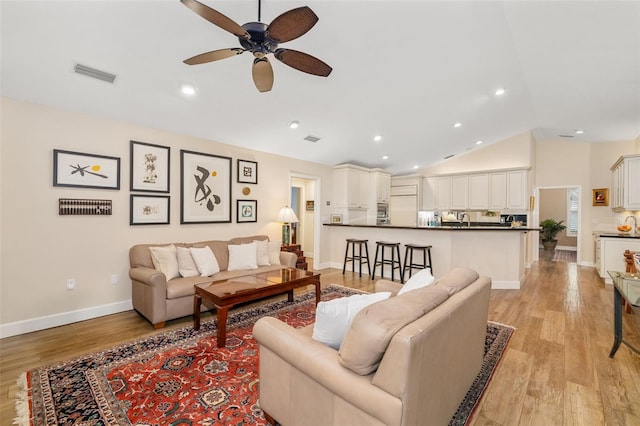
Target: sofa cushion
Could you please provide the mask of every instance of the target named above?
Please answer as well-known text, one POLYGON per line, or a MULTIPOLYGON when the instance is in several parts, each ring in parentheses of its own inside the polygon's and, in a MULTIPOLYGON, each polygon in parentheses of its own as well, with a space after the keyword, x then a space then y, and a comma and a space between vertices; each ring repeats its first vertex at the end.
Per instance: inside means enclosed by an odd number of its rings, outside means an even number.
POLYGON ((360 294, 337 298, 332 300, 319 302, 316 309, 316 316, 313 331, 312 338, 328 346, 338 349, 343 339, 345 334, 356 315, 360 310, 373 303, 390 298, 391 292, 380 292, 382 293, 360 294))
POLYGON ((255 240, 257 252, 256 257, 258 266, 263 266, 270 265, 269 259, 268 246, 268 241, 264 240, 260 241, 261 240, 255 240))
POLYGON ((211 249, 218 263, 220 270, 223 271, 228 268, 228 245, 231 243, 228 241, 212 240, 194 243, 190 247, 203 247, 207 246, 211 249))
POLYGON ((152 261, 155 269, 159 270, 165 275, 167 280, 181 276, 180 275, 178 265, 176 247, 172 244, 165 246, 157 246, 149 247, 149 251, 151 254, 152 261))
POLYGON ((257 262, 257 252, 256 243, 254 242, 247 244, 240 244, 238 245, 232 244, 228 246, 229 254, 229 259, 228 270, 231 271, 256 269, 258 267, 257 262))
POLYGON ((448 291, 449 295, 452 295, 463 289, 479 278, 479 274, 473 269, 466 267, 459 267, 453 269, 436 282, 436 285, 445 289, 448 291))
POLYGON ((428 286, 434 283, 435 279, 432 275, 430 269, 422 269, 417 273, 410 278, 402 287, 398 292, 397 295, 400 295, 412 290, 428 286))
POLYGON ((279 241, 269 241, 268 243, 268 247, 269 263, 272 265, 281 265, 280 257, 281 247, 281 242, 279 241))
POLYGON ((233 238, 230 240, 230 244, 247 244, 257 240, 260 241, 268 241, 269 237, 265 235, 258 235, 254 236, 244 237, 239 237, 233 238))
POLYGON ((199 276, 200 274, 194 261, 189 248, 183 247, 176 247, 177 253, 178 268, 180 276, 184 277, 188 277, 199 276))
POLYGON ((376 370, 392 337, 403 327, 421 317, 445 301, 449 296, 447 289, 432 285, 425 287, 367 306, 357 314, 344 338, 338 354, 340 364, 360 375, 370 374, 376 370))
POLYGON ((205 247, 191 247, 190 250, 193 260, 201 276, 210 276, 220 271, 220 268, 216 258, 213 253, 209 246, 205 247))

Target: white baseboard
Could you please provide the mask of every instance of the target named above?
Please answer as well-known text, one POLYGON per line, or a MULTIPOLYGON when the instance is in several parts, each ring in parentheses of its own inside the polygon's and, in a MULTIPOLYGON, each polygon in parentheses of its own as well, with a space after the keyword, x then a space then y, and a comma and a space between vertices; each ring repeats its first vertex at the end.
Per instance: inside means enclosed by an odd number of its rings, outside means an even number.
POLYGON ((88 308, 41 317, 0 325, 0 338, 9 337, 64 325, 126 311, 133 309, 131 300, 124 301, 88 308))

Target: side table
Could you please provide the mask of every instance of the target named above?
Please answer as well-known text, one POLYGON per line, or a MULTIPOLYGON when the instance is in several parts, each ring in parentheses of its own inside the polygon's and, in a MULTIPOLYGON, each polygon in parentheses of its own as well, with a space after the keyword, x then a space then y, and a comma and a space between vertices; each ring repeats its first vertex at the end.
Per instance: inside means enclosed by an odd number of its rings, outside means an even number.
POLYGON ((298 257, 296 267, 298 269, 308 270, 308 267, 304 253, 301 249, 301 244, 290 244, 281 246, 281 251, 291 252, 296 254, 298 257))
POLYGON ((640 274, 636 273, 626 273, 615 271, 606 271, 611 276, 614 286, 614 342, 609 357, 613 358, 621 343, 623 343, 636 353, 640 354, 639 350, 623 339, 622 332, 622 320, 623 304, 625 300, 628 305, 632 307, 636 314, 640 314, 640 274))

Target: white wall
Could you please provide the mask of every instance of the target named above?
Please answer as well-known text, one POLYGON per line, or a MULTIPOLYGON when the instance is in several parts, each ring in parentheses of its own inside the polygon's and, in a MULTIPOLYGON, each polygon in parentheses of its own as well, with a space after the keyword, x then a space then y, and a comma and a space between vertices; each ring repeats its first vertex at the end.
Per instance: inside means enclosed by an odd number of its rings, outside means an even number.
MULTIPOLYGON (((58 320, 79 319, 130 308, 131 287, 128 275, 128 248, 137 243, 189 242, 265 233, 275 240, 280 240, 281 228, 275 220, 278 210, 289 202, 289 177, 291 172, 304 172, 321 178, 323 188, 332 188, 332 168, 325 166, 177 134, 137 126, 122 122, 75 113, 6 98, 2 98, 0 165, 1 204, 0 210, 0 336, 13 327, 28 329, 33 321, 56 326, 58 320), (232 157, 232 223, 180 225, 180 149, 232 157), (171 225, 129 226, 129 147, 130 139, 171 147, 170 193, 171 225), (53 187, 52 183, 53 148, 122 158, 120 190, 53 187), (109 199, 113 201, 113 216, 59 216, 57 212, 58 198, 109 199), (258 203, 258 223, 236 224, 235 199, 256 199, 258 203), (236 162, 238 158, 258 162, 258 185, 236 184, 236 162), (66 278, 76 278, 76 290, 66 290, 66 278), (245 196, 240 192, 243 186, 251 187, 251 194, 245 196), (113 273, 119 275, 118 284, 110 284, 113 273)), ((330 214, 322 208, 332 195, 324 192, 316 206, 320 214, 330 214)), ((329 237, 328 231, 322 228, 319 236, 321 243, 329 237)), ((329 260, 328 249, 314 255, 329 260)), ((328 243, 319 246, 329 247, 328 243)))

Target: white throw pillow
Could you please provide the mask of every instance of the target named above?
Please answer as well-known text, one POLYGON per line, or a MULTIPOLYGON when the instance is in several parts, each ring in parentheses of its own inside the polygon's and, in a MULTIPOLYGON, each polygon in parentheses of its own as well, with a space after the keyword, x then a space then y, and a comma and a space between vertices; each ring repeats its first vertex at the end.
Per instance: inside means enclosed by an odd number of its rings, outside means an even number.
POLYGON ((357 313, 370 304, 390 298, 391 292, 380 292, 378 293, 355 295, 335 299, 328 301, 322 301, 318 303, 316 311, 316 317, 314 325, 312 338, 337 350, 340 346, 345 335, 357 313))
POLYGON ((165 274, 167 280, 174 278, 179 277, 179 272, 176 251, 176 247, 172 244, 168 246, 149 247, 150 252, 154 268, 165 274))
POLYGON ((194 261, 189 248, 185 247, 177 247, 177 257, 179 274, 183 277, 192 277, 200 275, 200 274, 194 261))
POLYGON ((268 251, 269 261, 270 265, 281 265, 280 258, 281 246, 281 242, 279 241, 269 241, 268 244, 268 251))
POLYGON ((263 266, 270 265, 269 255, 268 248, 268 240, 253 240, 256 244, 257 249, 257 253, 256 257, 258 266, 263 266))
POLYGON ((398 292, 397 295, 403 294, 412 290, 428 286, 434 283, 435 279, 432 275, 430 269, 422 269, 408 280, 398 292))
POLYGON ((210 276, 220 271, 220 268, 216 258, 209 246, 201 247, 192 247, 189 249, 192 256, 194 262, 201 276, 210 276))
POLYGON ((246 244, 231 244, 228 246, 229 254, 229 258, 228 271, 256 269, 258 267, 257 262, 257 253, 256 242, 246 244))

